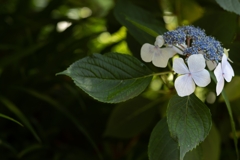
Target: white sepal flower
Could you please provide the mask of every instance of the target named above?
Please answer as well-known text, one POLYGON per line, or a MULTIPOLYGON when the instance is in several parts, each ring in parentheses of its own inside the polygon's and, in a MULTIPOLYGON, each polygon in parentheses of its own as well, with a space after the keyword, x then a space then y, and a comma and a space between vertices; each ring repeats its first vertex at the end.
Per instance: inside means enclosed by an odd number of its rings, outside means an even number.
POLYGON ((142 46, 141 51, 141 56, 142 60, 146 62, 151 62, 151 60, 153 64, 158 67, 162 67, 162 68, 166 67, 168 62, 169 58, 173 57, 176 53, 176 52, 172 47, 158 48, 160 47, 164 44, 164 40, 162 36, 159 36, 156 38, 155 45, 153 45, 146 43, 142 46))
POLYGON ((222 59, 221 64, 220 62, 214 71, 214 74, 217 80, 217 84, 216 91, 218 96, 222 91, 224 86, 224 79, 228 82, 230 82, 233 76, 234 76, 234 72, 230 64, 227 60, 227 57, 224 53, 222 59))
POLYGON ((188 62, 189 70, 188 68, 184 62, 182 58, 178 58, 173 61, 173 69, 176 73, 181 74, 175 81, 174 85, 179 96, 181 96, 181 97, 189 95, 193 93, 195 89, 195 84, 201 87, 203 87, 207 86, 210 82, 211 81, 209 72, 205 69, 206 64, 203 55, 199 54, 195 54, 197 55, 191 55, 188 59, 187 64, 188 62))
POLYGON ((216 68, 217 64, 215 61, 208 61, 210 60, 206 61, 207 66, 210 71, 211 71, 216 68))

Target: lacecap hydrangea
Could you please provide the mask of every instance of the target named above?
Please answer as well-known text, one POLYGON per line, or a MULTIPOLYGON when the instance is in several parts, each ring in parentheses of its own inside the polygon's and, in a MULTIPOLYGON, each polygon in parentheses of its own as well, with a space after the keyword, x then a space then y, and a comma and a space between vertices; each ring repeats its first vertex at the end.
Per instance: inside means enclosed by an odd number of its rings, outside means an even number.
POLYGON ((179 27, 175 30, 166 32, 162 35, 157 36, 156 40, 154 45, 147 43, 144 44, 141 49, 141 57, 143 61, 147 62, 151 62, 157 67, 163 68, 167 66, 168 60, 176 54, 180 54, 182 58, 175 58, 173 62, 173 68, 174 72, 179 74, 174 83, 174 85, 179 96, 187 96, 191 94, 195 91, 196 85, 200 87, 204 87, 208 85, 211 81, 210 75, 209 71, 214 70, 214 74, 217 81, 216 92, 218 96, 223 90, 225 80, 229 83, 234 75, 234 72, 229 62, 228 63, 229 58, 227 57, 228 53, 227 54, 228 50, 224 49, 219 41, 218 41, 213 37, 206 35, 204 30, 193 26, 182 26, 184 27, 179 27), (207 64, 208 69, 209 70, 205 69, 207 64))

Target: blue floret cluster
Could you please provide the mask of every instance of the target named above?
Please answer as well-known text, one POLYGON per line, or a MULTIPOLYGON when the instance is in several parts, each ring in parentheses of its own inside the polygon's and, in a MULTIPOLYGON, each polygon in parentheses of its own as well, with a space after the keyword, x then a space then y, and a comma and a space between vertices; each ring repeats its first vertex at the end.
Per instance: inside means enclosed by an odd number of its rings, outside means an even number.
POLYGON ((218 41, 213 37, 205 35, 205 31, 199 28, 192 26, 182 26, 184 27, 179 27, 175 30, 166 32, 163 34, 163 38, 165 42, 166 45, 182 46, 186 46, 186 47, 183 51, 183 55, 188 56, 195 54, 199 54, 199 53, 203 54, 204 58, 207 60, 214 61, 217 63, 221 61, 224 51, 224 50, 219 41, 218 41))

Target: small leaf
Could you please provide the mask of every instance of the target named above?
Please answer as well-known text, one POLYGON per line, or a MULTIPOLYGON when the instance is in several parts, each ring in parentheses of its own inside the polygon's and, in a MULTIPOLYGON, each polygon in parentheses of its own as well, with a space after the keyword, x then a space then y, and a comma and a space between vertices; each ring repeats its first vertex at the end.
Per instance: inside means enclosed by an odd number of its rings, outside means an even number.
POLYGON ((178 160, 179 158, 179 154, 178 145, 176 141, 170 136, 170 131, 169 133, 168 126, 166 120, 166 118, 160 120, 154 128, 151 134, 149 143, 148 150, 149 160, 178 160))
POLYGON ((212 123, 210 111, 206 105, 193 94, 189 95, 191 96, 180 97, 177 95, 174 96, 170 99, 169 104, 167 110, 167 120, 170 132, 172 137, 177 140, 180 147, 180 160, 183 160, 184 157, 187 152, 193 149, 201 142, 206 138, 210 131, 212 123))
POLYGON ((127 0, 122 0, 118 1, 114 9, 114 13, 116 18, 120 23, 126 27, 130 33, 140 44, 149 43, 154 43, 155 39, 159 34, 163 34, 163 33, 168 30, 165 29, 165 24, 154 17, 153 16, 152 14, 145 10, 135 5, 131 2, 127 0))
POLYGON ((217 3, 224 9, 228 11, 233 12, 239 15, 240 15, 240 1, 238 0, 226 0, 228 1, 224 0, 216 0, 217 3))
POLYGON ((113 110, 108 122, 104 135, 107 136, 115 137, 120 138, 130 138, 140 133, 149 126, 155 117, 156 109, 155 105, 159 103, 159 101, 155 101, 151 102, 148 100, 141 97, 138 97, 128 101, 120 104, 116 106, 113 110))
POLYGON ((104 54, 106 55, 96 54, 91 55, 93 56, 86 57, 72 64, 67 70, 58 74, 64 74, 72 78, 77 86, 94 98, 102 102, 111 103, 118 103, 132 98, 137 96, 144 91, 151 81, 153 75, 151 71, 142 63, 138 60, 132 56, 114 53, 104 54))
POLYGON ((23 126, 21 123, 14 119, 10 117, 0 113, 0 117, 10 120, 20 125, 21 126, 23 126))

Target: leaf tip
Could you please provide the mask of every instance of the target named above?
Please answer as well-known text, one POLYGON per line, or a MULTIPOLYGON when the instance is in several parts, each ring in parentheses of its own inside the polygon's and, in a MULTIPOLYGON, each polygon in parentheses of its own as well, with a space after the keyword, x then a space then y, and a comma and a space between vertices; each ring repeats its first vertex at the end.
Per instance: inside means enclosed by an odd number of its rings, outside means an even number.
POLYGON ((55 76, 62 75, 69 75, 69 71, 67 70, 65 70, 61 72, 55 74, 55 76))

